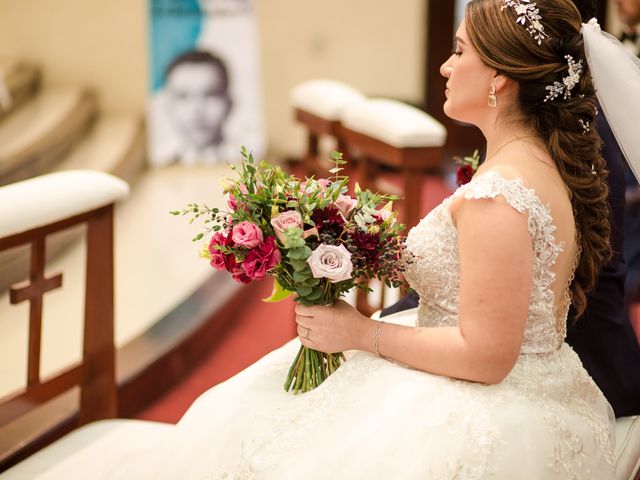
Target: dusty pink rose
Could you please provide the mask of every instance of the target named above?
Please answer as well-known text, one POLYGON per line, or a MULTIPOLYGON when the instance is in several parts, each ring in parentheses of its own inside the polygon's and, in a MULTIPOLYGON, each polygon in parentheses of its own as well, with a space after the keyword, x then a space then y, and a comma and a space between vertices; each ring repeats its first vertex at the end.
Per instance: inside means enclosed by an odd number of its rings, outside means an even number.
POLYGON ((275 242, 275 237, 270 236, 261 244, 256 248, 250 251, 247 256, 242 265, 244 271, 249 278, 253 280, 260 280, 264 278, 267 272, 280 263, 281 259, 281 254, 275 242))
POLYGON ((353 266, 351 262, 351 253, 342 245, 337 246, 324 244, 320 244, 311 254, 307 261, 315 278, 327 278, 333 283, 338 282, 352 278, 353 266))
POLYGON ((232 231, 232 240, 238 245, 248 249, 258 246, 263 240, 263 234, 260 228, 256 225, 247 221, 243 221, 233 226, 232 231))
POLYGON ((339 195, 334 204, 338 208, 345 218, 349 218, 348 217, 350 213, 357 205, 357 200, 348 195, 339 195))
POLYGON ((303 222, 300 213, 294 210, 290 210, 281 213, 271 218, 271 222, 278 240, 284 244, 286 238, 283 231, 290 227, 294 227, 303 228, 303 222))
POLYGON ((236 264, 235 258, 233 253, 223 253, 219 247, 222 246, 232 246, 231 234, 215 233, 212 237, 209 244, 208 249, 211 257, 210 264, 212 267, 220 270, 225 269, 231 272, 236 264))

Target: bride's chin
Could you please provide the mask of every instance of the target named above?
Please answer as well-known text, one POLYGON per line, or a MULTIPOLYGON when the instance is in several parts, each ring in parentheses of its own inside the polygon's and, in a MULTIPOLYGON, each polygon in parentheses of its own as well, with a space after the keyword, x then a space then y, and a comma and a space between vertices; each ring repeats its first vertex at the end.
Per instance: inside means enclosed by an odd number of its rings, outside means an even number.
POLYGON ((451 105, 449 100, 448 100, 444 103, 443 108, 443 110, 446 116, 453 120, 455 120, 460 121, 459 116, 460 115, 456 115, 455 109, 453 109, 451 105))

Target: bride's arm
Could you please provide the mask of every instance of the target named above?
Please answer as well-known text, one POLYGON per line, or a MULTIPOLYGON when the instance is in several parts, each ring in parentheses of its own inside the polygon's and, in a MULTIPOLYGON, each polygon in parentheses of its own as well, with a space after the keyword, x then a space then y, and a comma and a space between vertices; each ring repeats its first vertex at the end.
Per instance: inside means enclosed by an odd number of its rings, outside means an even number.
MULTIPOLYGON (((458 233, 460 264, 460 316, 459 327, 411 327, 389 324, 382 325, 379 337, 379 351, 382 355, 424 371, 446 376, 487 383, 497 383, 503 380, 513 367, 519 355, 532 289, 533 254, 532 241, 527 228, 527 216, 520 213, 499 199, 463 200, 454 213, 458 233)), ((334 308, 297 306, 298 332, 303 343, 309 347, 325 351, 356 349, 374 352, 374 337, 378 322, 365 317, 343 302, 334 308), (307 328, 311 331, 310 339, 306 339, 307 328)))

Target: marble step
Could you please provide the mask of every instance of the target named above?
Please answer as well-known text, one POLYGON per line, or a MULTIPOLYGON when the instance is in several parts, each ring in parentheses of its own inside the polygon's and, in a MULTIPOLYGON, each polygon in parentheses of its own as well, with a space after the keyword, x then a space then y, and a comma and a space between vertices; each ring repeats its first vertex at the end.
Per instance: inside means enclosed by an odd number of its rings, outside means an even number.
POLYGON ((0 59, 0 121, 12 112, 16 110, 33 96, 40 86, 41 78, 41 70, 34 65, 27 62, 7 59, 0 59))
POLYGON ((96 115, 97 109, 96 96, 86 88, 53 86, 45 88, 6 118, 0 125, 0 185, 5 185, 51 171, 65 156, 90 127, 96 115))

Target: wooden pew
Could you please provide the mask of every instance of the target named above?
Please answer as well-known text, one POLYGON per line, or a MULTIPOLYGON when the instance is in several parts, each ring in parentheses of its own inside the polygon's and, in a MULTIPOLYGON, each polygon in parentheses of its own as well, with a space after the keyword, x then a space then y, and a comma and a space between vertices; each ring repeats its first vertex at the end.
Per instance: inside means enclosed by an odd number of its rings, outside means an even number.
MULTIPOLYGON (((297 121, 305 126, 307 133, 307 151, 303 159, 303 166, 306 175, 321 178, 329 176, 328 170, 335 166, 325 158, 321 158, 320 140, 324 137, 332 137, 335 141, 335 149, 342 152, 345 160, 349 159, 348 150, 341 135, 340 122, 343 111, 350 106, 365 101, 364 95, 354 88, 346 84, 332 80, 318 79, 301 83, 292 90, 291 99, 297 121)), ((343 174, 349 174, 346 170, 343 174)), ((349 162, 346 167, 350 167, 349 162)))
POLYGON ((113 302, 113 204, 127 196, 129 190, 126 183, 109 175, 97 172, 78 170, 45 175, 0 188, 0 251, 28 244, 31 250, 31 262, 28 280, 10 288, 10 303, 30 302, 27 380, 24 389, 0 400, 0 470, 12 465, 52 439, 76 426, 100 419, 115 417, 117 411, 116 398, 113 302), (63 275, 59 273, 49 276, 45 275, 45 246, 47 236, 79 224, 86 224, 87 248, 83 357, 81 362, 50 378, 42 379, 40 373, 41 336, 43 297, 45 293, 62 285, 63 275), (34 431, 28 420, 21 429, 17 421, 48 402, 67 393, 75 387, 79 389, 79 411, 70 418, 66 416, 43 431, 34 431), (26 436, 21 440, 13 437, 18 433, 26 436))

